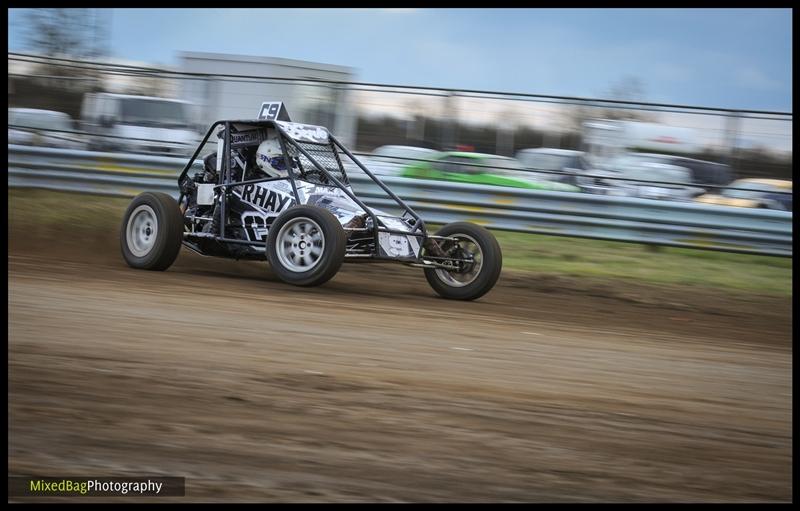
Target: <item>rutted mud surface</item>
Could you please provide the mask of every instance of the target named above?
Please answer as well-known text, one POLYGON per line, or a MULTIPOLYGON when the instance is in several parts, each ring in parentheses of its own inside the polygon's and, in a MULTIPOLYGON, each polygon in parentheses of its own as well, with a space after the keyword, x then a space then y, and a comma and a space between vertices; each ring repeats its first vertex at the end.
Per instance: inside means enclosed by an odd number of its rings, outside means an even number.
POLYGON ((331 283, 313 290, 279 284, 264 264, 205 259, 184 251, 171 269, 161 273, 130 270, 122 261, 114 240, 92 241, 90 249, 16 236, 13 230, 9 255, 9 474, 186 476, 187 498, 166 500, 305 501, 714 501, 791 501, 791 299, 547 278, 505 272, 493 292, 472 304, 436 299, 419 270, 385 265, 348 265, 331 283))

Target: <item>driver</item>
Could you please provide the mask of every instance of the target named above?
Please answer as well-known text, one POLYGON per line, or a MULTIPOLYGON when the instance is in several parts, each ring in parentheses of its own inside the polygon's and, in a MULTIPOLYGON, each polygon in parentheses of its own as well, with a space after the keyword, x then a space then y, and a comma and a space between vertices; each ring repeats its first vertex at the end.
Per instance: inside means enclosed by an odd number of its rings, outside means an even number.
POLYGON ((259 169, 269 177, 278 178, 283 178, 288 177, 288 172, 284 156, 277 137, 269 137, 262 141, 256 152, 256 163, 259 169))

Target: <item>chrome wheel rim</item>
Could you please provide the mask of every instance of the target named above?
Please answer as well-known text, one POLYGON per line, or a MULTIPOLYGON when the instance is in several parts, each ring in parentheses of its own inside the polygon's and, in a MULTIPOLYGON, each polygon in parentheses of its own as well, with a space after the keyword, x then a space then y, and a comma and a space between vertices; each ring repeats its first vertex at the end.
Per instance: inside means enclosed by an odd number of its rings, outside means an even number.
POLYGON ((320 227, 315 221, 306 217, 298 217, 290 220, 282 226, 278 233, 276 251, 279 261, 283 267, 293 272, 301 273, 309 271, 318 265, 322 258, 325 246, 324 236, 320 227))
POLYGON ((440 280, 452 287, 464 287, 474 282, 480 273, 483 263, 483 254, 480 246, 475 239, 470 236, 463 234, 455 234, 448 237, 458 238, 458 244, 462 252, 469 254, 472 258, 472 262, 471 266, 467 271, 459 272, 450 271, 442 269, 437 269, 436 273, 440 280))
POLYGON ((158 231, 158 226, 154 210, 148 205, 140 205, 133 211, 128 220, 126 231, 126 238, 128 247, 132 254, 137 257, 145 257, 152 249, 155 244, 158 231))

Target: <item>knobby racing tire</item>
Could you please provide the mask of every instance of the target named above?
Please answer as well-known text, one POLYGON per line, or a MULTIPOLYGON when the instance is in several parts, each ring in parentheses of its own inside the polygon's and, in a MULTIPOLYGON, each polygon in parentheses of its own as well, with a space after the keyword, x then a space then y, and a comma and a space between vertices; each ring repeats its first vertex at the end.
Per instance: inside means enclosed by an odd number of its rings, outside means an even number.
POLYGON ((180 250, 184 227, 181 213, 177 201, 167 194, 159 192, 144 192, 134 198, 124 214, 120 232, 120 244, 123 257, 129 266, 140 269, 162 271, 168 268, 175 260, 180 250))
POLYGON ((330 211, 314 206, 300 205, 289 208, 278 216, 270 226, 267 242, 266 252, 268 261, 277 277, 287 283, 300 286, 318 286, 330 280, 339 270, 344 260, 346 247, 346 235, 338 219, 330 211))
POLYGON ((502 266, 502 254, 499 244, 491 232, 480 226, 465 222, 456 222, 445 225, 435 235, 459 238, 459 246, 463 254, 468 254, 473 258, 474 262, 461 272, 450 271, 442 269, 428 268, 424 270, 426 278, 431 287, 441 296, 448 299, 467 300, 473 300, 482 296, 492 289, 499 277, 502 266))

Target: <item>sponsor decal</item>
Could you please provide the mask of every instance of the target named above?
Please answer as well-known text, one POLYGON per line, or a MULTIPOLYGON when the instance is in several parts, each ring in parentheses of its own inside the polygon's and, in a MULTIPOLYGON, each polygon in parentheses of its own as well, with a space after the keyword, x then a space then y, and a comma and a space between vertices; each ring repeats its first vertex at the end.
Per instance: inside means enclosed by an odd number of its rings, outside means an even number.
POLYGON ((241 215, 242 225, 249 241, 259 241, 266 242, 269 228, 277 216, 278 215, 273 215, 269 216, 253 212, 248 212, 241 215))
POLYGON ((260 144, 262 140, 267 137, 261 128, 233 133, 232 131, 230 138, 231 147, 235 148, 252 145, 260 144))
POLYGON ((335 196, 329 196, 328 195, 310 195, 306 204, 323 208, 328 210, 343 224, 348 223, 355 215, 361 211, 357 206, 347 199, 335 196))
POLYGON ((284 193, 293 196, 293 191, 290 183, 286 180, 287 181, 274 181, 270 182, 270 187, 279 193, 284 193))
MULTIPOLYGON (((378 233, 380 247, 386 256, 398 258, 416 257, 414 247, 411 246, 410 241, 411 236, 396 235, 383 232, 378 233)), ((418 249, 418 243, 416 243, 418 249)))
POLYGON ((328 133, 326 129, 320 126, 310 125, 280 121, 276 121, 291 138, 297 141, 301 141, 315 143, 328 143, 328 133))
POLYGON ((266 212, 280 212, 294 204, 294 199, 289 195, 272 190, 257 184, 244 185, 241 195, 241 199, 246 202, 262 209, 266 212))

